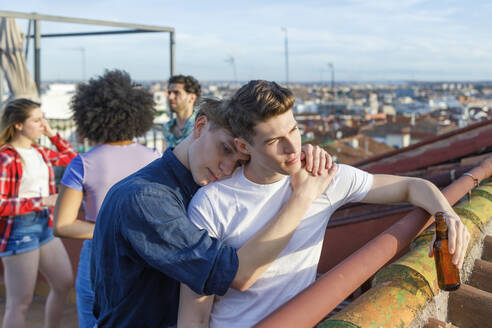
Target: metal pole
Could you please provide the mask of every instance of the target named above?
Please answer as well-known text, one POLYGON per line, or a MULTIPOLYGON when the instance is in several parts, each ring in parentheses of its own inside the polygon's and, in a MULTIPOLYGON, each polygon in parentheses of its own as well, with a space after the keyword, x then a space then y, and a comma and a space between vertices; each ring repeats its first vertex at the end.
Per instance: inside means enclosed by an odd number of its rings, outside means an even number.
POLYGON ((285 37, 285 56, 286 74, 286 81, 288 85, 289 83, 289 72, 288 55, 288 41, 287 32, 286 30, 285 37))
POLYGON ((32 21, 30 18, 28 22, 27 34, 26 41, 25 56, 26 62, 28 58, 28 54, 30 39, 31 31, 32 21))
POLYGON ((229 56, 225 61, 231 64, 233 71, 233 78, 234 83, 237 83, 238 81, 237 77, 237 73, 236 69, 235 60, 233 56, 229 56))
POLYGON ((285 33, 284 44, 285 62, 286 80, 286 84, 289 84, 289 74, 288 55, 288 41, 287 30, 285 27, 281 27, 282 31, 285 33))
POLYGON ((84 83, 86 80, 86 54, 85 47, 83 47, 81 48, 82 58, 82 77, 84 83))
POLYGON ((34 56, 34 75, 35 81, 38 91, 39 95, 41 90, 41 86, 40 59, 40 23, 38 19, 34 20, 34 32, 35 36, 34 45, 35 49, 34 56))
MULTIPOLYGON (((125 34, 148 33, 159 33, 164 31, 139 30, 122 30, 120 31, 103 31, 85 32, 63 33, 53 33, 41 34, 41 38, 45 38, 66 37, 79 37, 88 36, 111 35, 125 34)), ((29 35, 26 37, 30 38, 33 37, 29 35)))
POLYGON ((335 96, 335 76, 334 67, 332 68, 331 77, 331 86, 334 94, 335 96))
POLYGON ((238 83, 237 73, 235 61, 233 61, 233 69, 234 79, 235 83, 238 83))
POLYGON ((4 74, 2 69, 0 69, 0 105, 2 104, 3 98, 3 78, 4 74))
POLYGON ((175 75, 175 33, 176 32, 172 31, 170 33, 170 75, 171 77, 175 75))
POLYGON ((328 65, 331 70, 331 89, 335 97, 334 81, 334 67, 333 63, 328 63, 328 65))
POLYGON ((29 19, 38 20, 42 20, 60 22, 80 24, 96 25, 126 28, 131 28, 141 30, 157 31, 168 32, 174 32, 174 28, 170 27, 155 26, 151 25, 136 24, 108 21, 76 18, 57 16, 37 14, 36 13, 28 14, 20 12, 8 11, 0 10, 0 17, 11 17, 29 19))

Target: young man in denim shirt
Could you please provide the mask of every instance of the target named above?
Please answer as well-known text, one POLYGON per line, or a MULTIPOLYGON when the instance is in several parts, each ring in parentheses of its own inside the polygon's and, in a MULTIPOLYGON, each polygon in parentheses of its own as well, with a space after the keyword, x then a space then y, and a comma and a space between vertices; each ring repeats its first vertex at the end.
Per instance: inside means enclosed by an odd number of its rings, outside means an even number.
POLYGON ((223 295, 230 287, 245 291, 279 254, 287 243, 311 202, 319 196, 330 181, 325 177, 331 174, 329 157, 311 149, 306 167, 315 173, 310 175, 304 170, 292 179, 292 195, 275 218, 239 250, 226 245, 194 226, 187 217, 187 205, 199 187, 231 174, 238 164, 249 158, 235 151, 233 135, 229 132, 224 109, 219 106, 221 102, 208 100, 201 107, 196 119, 193 132, 175 148, 167 149, 163 156, 137 172, 121 181, 110 189, 99 212, 93 238, 91 269, 91 278, 95 292, 94 314, 98 319, 98 327, 171 327, 176 324, 179 298, 179 282, 184 283, 196 293, 223 295), (315 177, 321 174, 323 178, 315 177))

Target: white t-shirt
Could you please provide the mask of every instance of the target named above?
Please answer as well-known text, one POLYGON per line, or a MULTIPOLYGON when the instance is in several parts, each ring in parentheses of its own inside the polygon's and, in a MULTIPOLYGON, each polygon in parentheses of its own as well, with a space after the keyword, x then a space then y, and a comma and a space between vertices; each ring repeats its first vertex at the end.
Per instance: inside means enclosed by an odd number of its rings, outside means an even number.
POLYGON ((45 197, 49 196, 49 176, 48 167, 43 159, 41 154, 35 148, 31 147, 30 149, 20 148, 14 148, 18 152, 22 159, 22 176, 19 189, 19 198, 45 197))
MULTIPOLYGON (((210 327, 251 327, 308 286, 315 280, 325 229, 330 217, 335 210, 346 203, 361 201, 372 187, 373 175, 347 165, 339 165, 336 175, 324 194, 313 203, 284 250, 259 279, 245 293, 230 288, 224 296, 215 298, 211 316, 210 327)), ((229 178, 212 183, 200 189, 193 198, 188 209, 189 217, 197 227, 207 229, 210 235, 216 237, 232 247, 239 248, 272 219, 291 195, 290 176, 272 184, 262 185, 251 182, 244 175, 243 169, 239 168, 229 178)))

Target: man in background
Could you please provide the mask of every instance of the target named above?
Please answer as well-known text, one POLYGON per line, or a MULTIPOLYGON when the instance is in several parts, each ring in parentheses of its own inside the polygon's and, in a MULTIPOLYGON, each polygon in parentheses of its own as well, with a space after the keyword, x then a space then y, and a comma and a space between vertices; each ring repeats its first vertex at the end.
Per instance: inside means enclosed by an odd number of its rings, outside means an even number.
POLYGON ((198 81, 192 76, 177 75, 171 77, 168 81, 168 101, 169 107, 172 113, 170 121, 164 124, 163 129, 166 144, 164 148, 169 147, 174 147, 188 136, 192 132, 195 120, 195 113, 194 109, 201 94, 201 87, 198 81))

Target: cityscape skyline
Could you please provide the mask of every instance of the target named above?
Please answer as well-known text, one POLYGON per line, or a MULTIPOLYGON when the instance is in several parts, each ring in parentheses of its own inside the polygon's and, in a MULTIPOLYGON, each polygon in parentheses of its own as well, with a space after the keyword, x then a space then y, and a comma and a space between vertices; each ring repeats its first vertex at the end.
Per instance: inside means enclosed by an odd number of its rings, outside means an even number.
MULTIPOLYGON (((177 5, 173 2, 145 0, 135 3, 128 1, 99 1, 89 0, 84 2, 49 0, 42 1, 28 0, 20 2, 4 3, 1 9, 23 12, 174 27, 176 31, 176 73, 195 75, 199 80, 246 81, 252 79, 264 79, 282 81, 286 80, 284 41, 288 38, 289 82, 319 82, 330 83, 332 63, 336 81, 491 81, 492 46, 488 39, 492 31, 492 23, 488 17, 492 9, 492 2, 474 0, 469 2, 406 0, 397 2, 356 0, 344 1, 309 1, 301 3, 290 1, 231 3, 223 1, 206 2, 190 1, 177 5)), ((120 68, 126 70, 137 80, 165 80, 169 75, 169 36, 165 33, 131 35, 42 39, 41 70, 43 80, 78 80, 102 73, 104 69, 120 68)), ((104 27, 48 22, 41 22, 41 33, 108 30, 104 27)), ((18 19, 21 29, 26 32, 27 20, 18 19)), ((27 61, 32 62, 32 50, 27 61)))

